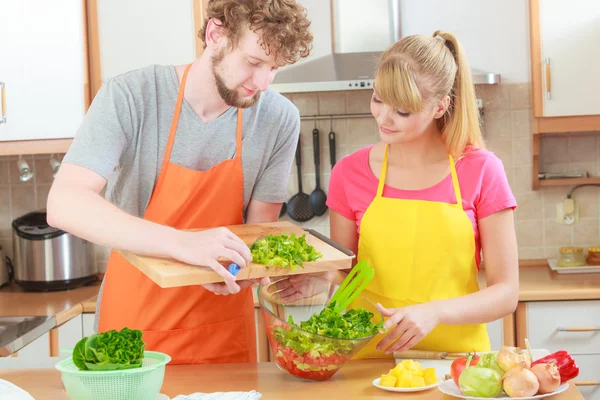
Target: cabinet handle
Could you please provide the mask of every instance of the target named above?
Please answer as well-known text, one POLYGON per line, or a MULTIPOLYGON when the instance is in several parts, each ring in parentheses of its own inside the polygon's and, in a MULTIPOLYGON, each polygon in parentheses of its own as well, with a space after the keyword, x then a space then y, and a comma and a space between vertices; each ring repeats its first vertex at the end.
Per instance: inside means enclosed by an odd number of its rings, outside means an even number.
POLYGON ((573 384, 576 386, 600 386, 600 382, 598 381, 573 381, 573 384))
POLYGON ((592 326, 588 327, 561 327, 556 329, 560 332, 595 332, 600 331, 600 327, 597 327, 592 326))
POLYGON ((546 96, 548 100, 551 100, 551 71, 550 58, 546 58, 544 61, 545 63, 545 67, 546 87, 546 96))
POLYGON ((5 88, 5 84, 4 82, 0 82, 0 86, 1 96, 0 94, 2 104, 1 109, 0 120, 0 124, 5 123, 6 123, 6 101, 5 88))

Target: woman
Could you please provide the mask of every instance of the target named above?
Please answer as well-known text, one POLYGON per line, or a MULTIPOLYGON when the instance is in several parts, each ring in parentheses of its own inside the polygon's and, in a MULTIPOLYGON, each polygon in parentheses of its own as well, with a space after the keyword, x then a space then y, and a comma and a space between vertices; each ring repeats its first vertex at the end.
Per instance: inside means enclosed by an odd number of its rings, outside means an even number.
MULTIPOLYGON (((331 176, 327 203, 330 208, 331 239, 356 252, 358 261, 368 259, 375 270, 375 277, 362 294, 375 303, 386 319, 386 332, 377 336, 359 353, 358 357, 379 357, 412 348, 424 350, 458 352, 491 350, 485 324, 513 313, 518 301, 518 262, 513 213, 516 203, 500 160, 484 148, 470 70, 462 46, 452 34, 438 30, 432 37, 419 35, 406 37, 393 45, 384 53, 378 65, 370 109, 379 126, 380 141, 345 157, 336 164, 331 176), (477 280, 482 252, 485 260, 486 288, 480 291, 477 280)), ((335 273, 317 277, 296 277, 274 283, 270 289, 285 302, 309 295, 323 278, 340 282, 346 275, 335 273)), ((352 307, 367 306, 357 300, 352 307)))

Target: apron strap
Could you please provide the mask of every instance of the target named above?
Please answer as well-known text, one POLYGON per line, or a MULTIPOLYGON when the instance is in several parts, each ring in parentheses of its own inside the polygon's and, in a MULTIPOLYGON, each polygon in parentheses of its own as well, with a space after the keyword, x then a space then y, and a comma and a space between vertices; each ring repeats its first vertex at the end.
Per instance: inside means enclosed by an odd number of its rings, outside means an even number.
POLYGON ((242 108, 238 108, 237 110, 238 114, 237 120, 236 137, 236 158, 241 158, 242 150, 242 124, 243 126, 242 119, 242 108))
POLYGON ((462 209, 462 197, 460 188, 458 180, 457 174, 453 157, 449 154, 449 158, 451 171, 452 179, 457 205, 461 207, 462 209))
POLYGON ((384 158, 382 164, 379 180, 378 186, 377 193, 376 197, 382 197, 383 191, 385 185, 387 168, 388 160, 388 145, 387 143, 384 152, 384 158))
POLYGON ((184 71, 181 82, 176 103, 174 115, 172 121, 167 147, 165 152, 163 161, 162 170, 165 170, 166 165, 170 162, 170 158, 173 146, 177 128, 182 105, 184 96, 184 91, 188 73, 190 68, 192 64, 189 64, 184 71))

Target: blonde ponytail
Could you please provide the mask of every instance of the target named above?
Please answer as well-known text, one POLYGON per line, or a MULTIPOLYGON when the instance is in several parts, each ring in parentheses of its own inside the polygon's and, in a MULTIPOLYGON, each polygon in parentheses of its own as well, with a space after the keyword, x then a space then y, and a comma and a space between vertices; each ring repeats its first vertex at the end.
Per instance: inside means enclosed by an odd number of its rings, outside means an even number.
POLYGON ((440 101, 446 96, 450 96, 450 104, 444 116, 438 120, 438 125, 449 153, 456 157, 463 155, 468 148, 484 148, 475 93, 470 70, 464 50, 453 34, 437 30, 432 36, 416 35, 407 36, 394 44, 383 53, 378 65, 375 78, 375 86, 381 99, 385 103, 408 112, 421 112, 426 104, 440 101))
POLYGON ((444 117, 439 120, 439 125, 450 153, 454 155, 461 155, 467 147, 484 148, 484 143, 480 124, 479 111, 476 104, 476 96, 470 69, 464 49, 460 43, 453 34, 439 30, 432 34, 434 38, 441 37, 453 56, 457 66, 456 74, 450 95, 451 101, 450 106, 444 117))

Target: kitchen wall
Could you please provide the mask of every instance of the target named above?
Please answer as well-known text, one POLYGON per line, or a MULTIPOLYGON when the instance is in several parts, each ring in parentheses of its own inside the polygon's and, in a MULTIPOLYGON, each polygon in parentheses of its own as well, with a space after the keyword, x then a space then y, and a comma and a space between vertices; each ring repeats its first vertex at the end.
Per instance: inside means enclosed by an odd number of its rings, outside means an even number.
MULTIPOLYGON (((566 197, 569 187, 543 188, 537 191, 532 191, 532 168, 531 87, 529 83, 518 84, 482 85, 477 87, 478 97, 483 100, 484 112, 483 128, 488 149, 494 152, 503 162, 508 179, 519 205, 515 213, 520 259, 537 259, 557 256, 559 247, 566 245, 600 245, 599 226, 599 187, 580 188, 573 195, 580 208, 581 221, 571 226, 556 224, 556 204, 566 197)), ((582 169, 597 177, 600 173, 600 142, 596 136, 574 136, 570 138, 545 138, 543 142, 541 171, 562 172, 582 169)), ((332 126, 336 134, 338 159, 376 141, 377 137, 377 126, 372 118, 321 120, 316 124, 321 133, 321 179, 327 192, 330 170, 327 134, 332 126)), ((359 113, 369 113, 370 91, 350 91, 346 92, 300 93, 287 95, 299 108, 301 115, 359 113)), ((315 181, 312 141, 312 131, 315 125, 315 121, 303 121, 301 125, 303 185, 304 192, 309 193, 314 189, 315 181)), ((314 228, 329 235, 329 213, 299 225, 314 228)), ((294 165, 288 187, 288 193, 290 197, 297 193, 297 173, 294 165)))

